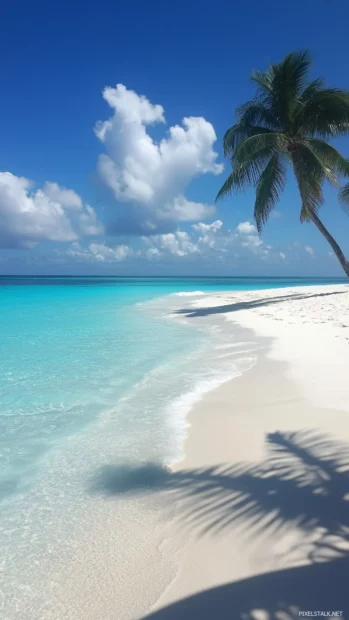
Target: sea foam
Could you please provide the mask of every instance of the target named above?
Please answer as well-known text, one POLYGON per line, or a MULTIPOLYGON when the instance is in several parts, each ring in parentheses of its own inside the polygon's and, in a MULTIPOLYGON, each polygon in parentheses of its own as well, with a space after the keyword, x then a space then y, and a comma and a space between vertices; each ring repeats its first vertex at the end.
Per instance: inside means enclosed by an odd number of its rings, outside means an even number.
POLYGON ((187 291, 172 293, 171 296, 176 297, 192 297, 205 295, 208 294, 202 291, 198 290, 199 291, 187 291))

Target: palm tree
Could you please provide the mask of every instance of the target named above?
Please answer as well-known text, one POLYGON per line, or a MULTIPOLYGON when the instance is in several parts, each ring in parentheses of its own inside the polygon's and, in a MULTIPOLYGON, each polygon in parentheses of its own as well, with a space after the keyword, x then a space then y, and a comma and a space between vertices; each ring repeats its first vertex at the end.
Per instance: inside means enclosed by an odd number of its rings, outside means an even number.
MULTIPOLYGON (((256 192, 254 214, 259 234, 277 202, 286 183, 287 165, 291 165, 296 178, 301 199, 301 221, 312 221, 328 241, 349 278, 349 263, 338 244, 325 227, 318 215, 319 209, 323 202, 322 186, 325 180, 338 187, 340 176, 349 177, 349 162, 327 140, 349 133, 349 91, 325 88, 322 78, 310 82, 308 77, 311 61, 307 51, 297 51, 289 54, 279 64, 271 64, 267 72, 253 71, 250 79, 258 87, 255 97, 237 109, 237 123, 226 132, 223 142, 224 152, 231 160, 232 171, 217 195, 217 200, 235 190, 254 185, 256 192)), ((342 202, 349 202, 349 183, 341 192, 342 202)))

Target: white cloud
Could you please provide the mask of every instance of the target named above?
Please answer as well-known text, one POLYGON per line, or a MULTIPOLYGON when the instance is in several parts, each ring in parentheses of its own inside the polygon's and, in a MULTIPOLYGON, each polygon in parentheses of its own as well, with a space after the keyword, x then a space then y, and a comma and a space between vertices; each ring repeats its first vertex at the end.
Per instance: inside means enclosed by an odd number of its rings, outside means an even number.
MULTIPOLYGON (((142 238, 145 244, 149 246, 153 250, 157 250, 157 254, 163 252, 178 256, 185 256, 189 254, 197 253, 199 249, 196 243, 193 243, 188 233, 183 231, 176 231, 178 232, 150 236, 142 238)), ((155 255, 153 251, 151 255, 155 255)))
MULTIPOLYGON (((217 220, 210 224, 206 224, 202 222, 192 225, 193 230, 201 234, 199 235, 198 242, 199 244, 203 244, 213 248, 215 247, 217 240, 217 234, 221 229, 224 223, 220 220, 217 220)), ((222 240, 222 238, 219 239, 222 240)))
POLYGON ((123 260, 127 257, 133 255, 133 250, 128 246, 124 244, 116 246, 114 248, 101 244, 93 243, 89 245, 90 252, 95 256, 97 260, 104 262, 118 262, 123 260))
POLYGON ((203 234, 214 232, 216 232, 222 228, 223 224, 222 220, 217 220, 212 223, 208 224, 201 222, 197 224, 192 225, 192 228, 197 231, 203 234))
POLYGON ((247 258, 255 255, 262 259, 280 260, 282 253, 272 251, 271 246, 263 243, 260 239, 254 226, 248 222, 241 222, 235 230, 225 229, 222 220, 216 220, 210 223, 200 222, 191 226, 191 231, 189 232, 178 229, 174 232, 142 236, 140 239, 142 246, 134 249, 126 245, 120 245, 113 247, 99 243, 90 243, 87 248, 82 248, 79 243, 73 243, 66 254, 75 260, 86 262, 119 262, 130 257, 141 260, 156 260, 172 257, 172 259, 184 260, 190 256, 194 259, 216 261, 229 261, 232 257, 247 258))
POLYGON ((314 257, 315 253, 312 247, 310 246, 305 246, 305 250, 310 256, 314 257))
POLYGON ((80 197, 72 190, 60 187, 55 183, 46 183, 43 188, 34 191, 32 182, 23 177, 18 177, 9 172, 0 172, 0 217, 1 221, 0 236, 0 244, 4 247, 31 247, 40 241, 45 240, 64 242, 74 241, 81 236, 98 235, 103 231, 103 227, 98 221, 94 210, 88 205, 84 206, 80 197))
POLYGON ((214 214, 215 210, 214 206, 195 202, 189 201, 182 195, 178 195, 173 201, 166 204, 155 212, 156 217, 160 219, 172 219, 183 222, 188 222, 195 221, 198 219, 204 219, 210 217, 214 214))
POLYGON ((109 247, 103 243, 92 243, 86 248, 82 248, 78 242, 74 242, 66 253, 68 257, 72 258, 78 262, 89 262, 112 263, 124 261, 129 256, 134 254, 133 249, 124 244, 113 247, 109 247))
POLYGON ((59 253, 59 257, 66 256, 79 262, 102 263, 116 263, 126 260, 131 257, 136 261, 149 260, 195 260, 222 263, 222 262, 235 264, 237 259, 242 260, 264 260, 274 263, 286 260, 286 255, 278 250, 274 250, 272 246, 264 244, 251 224, 243 222, 238 225, 235 230, 225 229, 222 220, 217 220, 208 224, 201 222, 192 225, 190 232, 178 229, 174 232, 144 236, 137 240, 133 248, 125 244, 114 246, 109 246, 104 243, 90 243, 87 247, 83 247, 77 242, 73 243, 65 254, 59 253))
POLYGON ((104 228, 101 222, 99 222, 96 214, 94 210, 90 205, 86 204, 83 210, 80 211, 79 216, 79 230, 80 236, 96 236, 101 234, 104 232, 104 228))
POLYGON ((252 224, 248 221, 247 221, 239 223, 236 230, 239 234, 246 235, 258 235, 257 231, 256 226, 252 224))
POLYGON ((61 206, 67 209, 75 210, 80 211, 83 207, 81 198, 74 190, 68 189, 61 187, 56 183, 50 182, 46 182, 43 188, 43 190, 47 197, 54 202, 61 204, 61 206))
MULTIPOLYGON (((259 237, 256 228, 248 222, 243 222, 238 225, 235 231, 225 229, 222 220, 217 220, 209 224, 202 222, 192 225, 193 235, 179 230, 174 233, 163 234, 146 237, 142 237, 143 242, 150 248, 157 250, 156 257, 168 254, 184 257, 190 254, 214 260, 222 260, 239 251, 239 256, 259 255, 263 260, 269 257, 280 259, 281 255, 273 253, 271 246, 263 243, 259 237)), ((146 252, 145 256, 154 257, 154 255, 146 252)))
POLYGON ((185 188, 195 176, 208 173, 220 174, 224 167, 216 162, 217 154, 212 148, 217 138, 213 126, 202 117, 185 117, 181 124, 170 127, 167 136, 156 143, 146 130, 148 126, 157 123, 165 123, 164 110, 161 105, 153 105, 147 98, 127 89, 124 85, 119 84, 114 88, 105 88, 103 96, 113 110, 113 116, 104 122, 98 122, 95 128, 96 135, 104 145, 106 153, 99 155, 98 169, 103 182, 112 190, 116 199, 142 208, 145 219, 150 217, 155 220, 192 221, 211 216, 214 211, 214 206, 188 201, 184 195, 185 188))
POLYGON ((247 235, 243 237, 241 242, 243 246, 245 246, 251 248, 257 248, 262 247, 263 243, 259 237, 258 235, 247 235))
POLYGON ((270 247, 265 245, 260 238, 257 230, 256 226, 252 224, 248 221, 239 223, 236 229, 237 234, 240 238, 242 246, 251 249, 254 253, 258 253, 262 255, 262 257, 267 255, 269 253, 270 247))

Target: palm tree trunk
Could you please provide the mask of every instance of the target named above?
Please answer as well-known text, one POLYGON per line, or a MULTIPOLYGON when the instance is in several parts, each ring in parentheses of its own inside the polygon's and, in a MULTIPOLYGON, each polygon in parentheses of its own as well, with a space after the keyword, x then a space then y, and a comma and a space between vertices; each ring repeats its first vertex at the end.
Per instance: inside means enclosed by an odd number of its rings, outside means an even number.
POLYGON ((306 207, 307 202, 306 198, 303 194, 302 172, 300 163, 295 156, 295 152, 291 153, 294 172, 297 182, 302 202, 301 221, 308 220, 312 220, 318 229, 323 235, 330 245, 338 259, 347 277, 349 278, 349 263, 338 244, 323 224, 315 212, 311 209, 306 207))
POLYGON ((335 240, 325 227, 317 215, 313 211, 307 215, 314 223, 318 229, 323 235, 326 239, 332 248, 340 263, 345 273, 349 278, 349 262, 346 258, 341 249, 335 240))

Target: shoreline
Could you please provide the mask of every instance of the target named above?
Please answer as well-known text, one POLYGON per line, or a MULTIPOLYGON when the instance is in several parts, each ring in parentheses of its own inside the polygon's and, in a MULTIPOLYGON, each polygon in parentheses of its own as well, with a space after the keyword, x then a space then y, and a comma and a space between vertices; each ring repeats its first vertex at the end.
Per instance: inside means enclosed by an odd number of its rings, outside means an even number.
MULTIPOLYGON (((234 584, 260 576, 313 566, 312 553, 326 551, 327 538, 334 544, 333 557, 341 557, 348 541, 330 529, 322 514, 314 514, 315 523, 302 525, 302 509, 300 505, 286 509, 287 497, 281 496, 269 505, 261 490, 260 507, 253 494, 268 468, 268 476, 275 476, 289 461, 274 461, 269 454, 288 456, 295 471, 288 475, 298 475, 300 453, 327 463, 326 449, 334 454, 349 445, 349 387, 346 380, 346 370, 349 359, 349 324, 343 323, 349 291, 349 286, 314 286, 307 290, 291 289, 210 294, 191 305, 194 321, 206 309, 217 307, 227 320, 232 320, 241 333, 246 330, 260 346, 256 363, 252 368, 208 393, 193 407, 188 417, 188 431, 184 446, 184 458, 172 466, 174 481, 171 498, 176 504, 172 543, 166 551, 169 557, 175 556, 179 566, 177 574, 150 611, 149 618, 210 617, 206 608, 197 607, 201 595, 209 605, 206 592, 213 592, 224 584, 234 584), (283 301, 257 305, 254 301, 285 297, 283 301), (234 484, 244 484, 240 477, 245 476, 246 487, 243 492, 234 490, 234 484), (244 492, 254 507, 251 515, 243 500, 244 492), (252 475, 258 475, 250 489, 247 482, 252 475), (278 515, 268 526, 268 520, 274 511, 278 515), (241 304, 238 311, 231 312, 230 306, 241 304), (265 524, 259 531, 258 521, 265 524), (293 295, 298 296, 291 300, 285 298, 293 295)), ((218 612, 215 600, 216 617, 232 617, 224 606, 218 612)), ((248 600, 240 604, 248 612, 248 600)), ((288 592, 291 604, 293 587, 288 592)), ((300 610, 303 598, 298 595, 300 610)), ((297 607, 297 591, 293 602, 297 607)))

